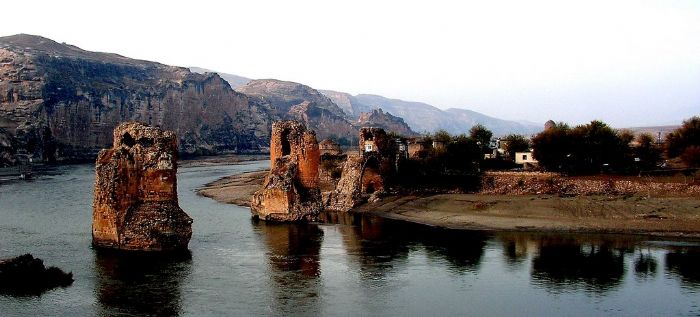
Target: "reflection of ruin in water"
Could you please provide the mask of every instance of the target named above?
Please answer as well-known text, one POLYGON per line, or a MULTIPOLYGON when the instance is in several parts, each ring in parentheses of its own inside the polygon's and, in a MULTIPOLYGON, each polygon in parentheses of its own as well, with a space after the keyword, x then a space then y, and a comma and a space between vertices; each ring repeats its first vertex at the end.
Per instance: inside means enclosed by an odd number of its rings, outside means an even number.
POLYGON ((635 276, 640 279, 650 279, 655 277, 657 272, 657 261, 647 250, 646 254, 645 252, 639 253, 634 261, 635 276))
POLYGON ((191 265, 191 255, 189 251, 169 254, 150 254, 138 252, 125 252, 106 250, 100 250, 95 252, 95 265, 97 280, 96 290, 101 311, 100 315, 110 316, 119 315, 149 315, 176 316, 180 315, 182 308, 181 282, 188 277, 191 265))
POLYGON ((303 308, 302 311, 313 310, 318 308, 320 276, 321 272, 319 259, 321 246, 323 239, 323 232, 316 224, 295 223, 291 224, 281 223, 266 223, 256 220, 252 220, 255 231, 267 248, 266 254, 268 259, 271 277, 274 283, 271 287, 276 296, 272 301, 273 311, 278 312, 285 311, 284 307, 291 305, 303 308))

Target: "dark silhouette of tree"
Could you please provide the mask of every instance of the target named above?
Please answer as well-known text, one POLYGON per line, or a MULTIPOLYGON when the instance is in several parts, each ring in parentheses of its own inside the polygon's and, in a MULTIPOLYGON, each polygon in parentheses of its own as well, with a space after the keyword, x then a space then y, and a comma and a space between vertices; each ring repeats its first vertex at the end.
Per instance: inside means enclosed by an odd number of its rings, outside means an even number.
POLYGON ((681 127, 668 134, 666 138, 668 158, 672 158, 680 156, 683 161, 690 166, 700 166, 700 144, 700 117, 696 116, 684 121, 681 127))
POLYGON ((637 141, 637 145, 633 150, 635 157, 639 159, 638 164, 639 168, 645 170, 654 169, 661 158, 661 148, 657 145, 653 136, 649 133, 645 133, 639 135, 636 140, 637 141))
POLYGON ((527 151, 530 147, 530 140, 525 137, 521 135, 515 134, 509 134, 500 141, 505 142, 504 149, 507 153, 509 159, 513 160, 516 152, 522 152, 527 151))
POLYGON ((535 136, 532 141, 535 157, 545 169, 576 173, 594 173, 606 170, 622 171, 630 167, 629 163, 631 156, 629 144, 633 137, 630 133, 619 133, 603 122, 595 120, 588 124, 576 126, 573 130, 563 123, 559 123, 535 136))
POLYGON ((475 124, 469 131, 469 135, 471 139, 475 140, 482 150, 483 153, 488 150, 489 146, 493 133, 481 124, 475 124))
POLYGON ((548 170, 559 171, 563 171, 567 159, 571 158, 572 153, 571 149, 573 142, 570 134, 571 128, 566 124, 561 122, 538 134, 532 139, 533 155, 535 159, 539 161, 539 165, 548 170))

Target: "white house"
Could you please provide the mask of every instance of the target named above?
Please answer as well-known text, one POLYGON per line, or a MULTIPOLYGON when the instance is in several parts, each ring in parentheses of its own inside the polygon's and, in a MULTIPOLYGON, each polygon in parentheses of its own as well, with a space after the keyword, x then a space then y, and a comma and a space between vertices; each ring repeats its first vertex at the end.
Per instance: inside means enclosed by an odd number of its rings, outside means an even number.
POLYGON ((516 152, 515 155, 515 163, 528 166, 526 165, 536 165, 539 163, 538 162, 533 156, 532 150, 527 152, 516 152))

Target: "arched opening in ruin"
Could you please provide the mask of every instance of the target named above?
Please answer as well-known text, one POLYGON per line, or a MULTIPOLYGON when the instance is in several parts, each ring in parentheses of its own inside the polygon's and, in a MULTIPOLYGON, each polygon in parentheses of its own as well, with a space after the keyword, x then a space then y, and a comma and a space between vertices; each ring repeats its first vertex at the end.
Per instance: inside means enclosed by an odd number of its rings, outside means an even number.
POLYGON ((379 163, 378 159, 372 155, 365 163, 362 171, 361 178, 361 192, 364 193, 371 194, 377 191, 383 190, 384 186, 382 177, 380 172, 379 163))
POLYGON ((291 153, 291 146, 289 140, 289 135, 290 131, 286 129, 282 131, 281 135, 282 155, 283 156, 290 155, 291 153))
POLYGON ((127 145, 125 146, 131 147, 135 145, 136 141, 127 131, 122 137, 122 144, 127 145))

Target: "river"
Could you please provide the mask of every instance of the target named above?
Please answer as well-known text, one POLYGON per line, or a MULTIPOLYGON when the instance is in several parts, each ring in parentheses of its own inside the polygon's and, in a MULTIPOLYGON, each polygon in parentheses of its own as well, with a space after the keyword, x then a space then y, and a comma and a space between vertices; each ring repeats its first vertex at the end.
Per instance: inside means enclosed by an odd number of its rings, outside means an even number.
POLYGON ((700 243, 629 235, 600 235, 472 232, 446 230, 364 216, 324 215, 322 224, 269 224, 253 221, 247 208, 223 204, 196 195, 195 190, 206 183, 231 174, 260 169, 270 164, 266 161, 234 165, 180 168, 178 176, 180 206, 194 219, 190 257, 178 258, 149 257, 101 252, 91 249, 91 210, 94 176, 94 165, 58 166, 56 173, 33 180, 0 184, 0 259, 29 253, 74 274, 73 286, 51 290, 39 296, 15 297, 0 294, 0 316, 139 316, 143 315, 188 316, 254 316, 258 315, 367 316, 645 316, 700 315, 700 243))

